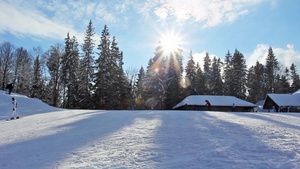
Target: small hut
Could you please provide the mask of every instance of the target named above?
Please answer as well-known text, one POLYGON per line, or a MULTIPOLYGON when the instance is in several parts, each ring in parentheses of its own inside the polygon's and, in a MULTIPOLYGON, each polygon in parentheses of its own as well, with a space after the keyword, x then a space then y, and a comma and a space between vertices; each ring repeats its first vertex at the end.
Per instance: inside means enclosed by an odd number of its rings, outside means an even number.
POLYGON ((226 111, 251 112, 257 106, 254 104, 241 99, 239 99, 233 96, 226 96, 206 95, 192 95, 187 97, 175 106, 174 105, 173 109, 178 110, 195 110, 204 111, 208 110, 205 100, 209 101, 211 105, 210 108, 211 111, 226 111))
POLYGON ((300 90, 298 90, 298 91, 292 94, 267 94, 263 107, 263 109, 267 109, 270 111, 271 109, 275 109, 276 112, 300 112, 300 90))

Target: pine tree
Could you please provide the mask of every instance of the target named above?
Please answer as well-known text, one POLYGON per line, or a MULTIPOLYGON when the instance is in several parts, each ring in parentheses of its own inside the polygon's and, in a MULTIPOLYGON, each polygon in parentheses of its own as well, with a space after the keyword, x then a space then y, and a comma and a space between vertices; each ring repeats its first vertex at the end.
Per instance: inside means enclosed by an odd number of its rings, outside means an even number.
POLYGON ((163 102, 165 98, 165 61, 161 44, 159 42, 159 44, 154 53, 155 55, 149 62, 147 69, 146 76, 146 85, 145 83, 146 88, 145 95, 146 99, 145 102, 148 108, 151 109, 163 109, 163 102))
POLYGON ((219 57, 218 59, 215 57, 214 56, 211 71, 211 81, 210 79, 211 93, 213 95, 223 95, 223 83, 221 75, 221 69, 222 63, 219 57))
POLYGON ((197 63, 196 68, 197 72, 196 81, 196 86, 197 94, 200 95, 204 95, 206 91, 205 86, 205 82, 204 84, 206 77, 199 64, 200 63, 197 63))
POLYGON ((153 104, 152 104, 154 99, 152 98, 153 94, 152 90, 151 92, 152 87, 151 89, 152 84, 151 84, 153 77, 155 71, 152 69, 153 63, 154 65, 153 60, 153 58, 150 58, 148 62, 147 68, 145 76, 144 84, 144 88, 143 92, 144 96, 144 104, 145 108, 152 109, 154 108, 153 104))
POLYGON ((109 30, 105 24, 105 26, 101 35, 101 40, 99 46, 98 44, 98 49, 100 52, 98 53, 99 57, 96 61, 96 69, 97 69, 95 82, 95 86, 94 101, 98 100, 97 101, 95 105, 97 109, 101 108, 102 109, 112 109, 111 105, 108 103, 112 102, 110 101, 111 97, 110 95, 114 95, 113 91, 110 90, 112 85, 111 83, 114 78, 112 74, 111 65, 112 61, 110 57, 111 56, 110 51, 110 44, 111 46, 109 30))
POLYGON ((115 37, 113 37, 113 41, 110 43, 110 36, 109 31, 106 24, 103 31, 102 30, 101 42, 98 46, 99 52, 99 57, 96 61, 97 67, 98 72, 96 74, 96 78, 95 85, 96 89, 95 93, 94 98, 101 101, 97 105, 98 108, 111 109, 126 109, 127 105, 129 90, 130 92, 129 84, 123 70, 123 56, 122 52, 120 52, 116 42, 115 37))
POLYGON ((140 67, 142 68, 140 68, 136 83, 134 85, 134 95, 135 101, 136 105, 135 103, 135 108, 133 109, 139 109, 144 110, 145 108, 145 94, 144 90, 145 88, 146 76, 143 66, 140 67))
POLYGON ((190 54, 185 71, 186 72, 185 81, 187 88, 187 94, 185 95, 196 95, 197 93, 197 72, 195 63, 193 57, 192 51, 190 51, 190 54))
POLYGON ((171 53, 167 60, 167 65, 166 84, 166 93, 165 100, 164 105, 165 103, 165 109, 171 109, 183 99, 183 89, 181 85, 183 80, 182 79, 182 71, 183 73, 182 62, 183 58, 182 51, 183 50, 179 49, 173 53, 171 53))
POLYGON ((50 104, 53 106, 57 107, 61 106, 61 94, 60 96, 61 88, 61 83, 60 79, 61 75, 61 60, 63 53, 63 49, 62 45, 58 44, 55 45, 50 47, 49 54, 48 58, 47 65, 49 71, 50 77, 50 81, 48 85, 49 85, 50 93, 49 98, 51 102, 50 104))
POLYGON ((77 108, 78 91, 78 87, 79 83, 78 84, 79 72, 79 55, 78 44, 77 40, 75 36, 71 39, 68 32, 66 39, 65 37, 65 52, 62 58, 61 67, 61 80, 63 87, 63 107, 68 108, 77 108))
POLYGON ((300 78, 298 73, 297 72, 296 65, 293 63, 292 63, 290 68, 291 72, 291 78, 292 82, 291 87, 291 91, 292 93, 300 89, 300 78))
POLYGON ((92 89, 94 78, 94 71, 95 67, 93 51, 95 44, 93 38, 95 34, 93 25, 91 19, 90 21, 85 34, 84 43, 82 47, 83 54, 80 60, 80 78, 79 93, 79 104, 81 108, 91 108, 92 106, 92 102, 91 97, 92 89))
POLYGON ((224 95, 226 95, 230 96, 234 95, 234 92, 232 82, 233 75, 232 72, 232 56, 229 51, 228 52, 225 57, 225 62, 223 77, 224 83, 224 87, 223 91, 224 95))
POLYGON ((281 93, 287 94, 285 93, 290 93, 291 89, 290 82, 289 84, 290 78, 289 69, 286 67, 284 75, 282 75, 281 80, 281 93))
POLYGON ((42 73, 41 80, 41 86, 40 84, 41 90, 40 88, 41 94, 40 99, 45 102, 48 103, 52 102, 49 100, 50 90, 48 89, 49 77, 48 69, 47 64, 48 60, 48 56, 50 56, 50 51, 48 50, 47 52, 43 52, 41 47, 36 47, 38 48, 33 48, 33 56, 42 56, 39 58, 41 69, 41 75, 42 73))
POLYGON ((117 78, 113 81, 115 82, 116 96, 117 102, 119 106, 114 108, 123 110, 126 109, 128 109, 128 103, 130 99, 131 101, 131 93, 130 93, 132 89, 131 84, 128 80, 124 72, 123 67, 124 64, 123 59, 123 52, 120 52, 118 45, 117 47, 116 39, 114 36, 113 39, 111 47, 111 54, 112 60, 116 60, 117 65, 113 65, 113 69, 116 69, 114 73, 116 77, 117 78))
POLYGON ((233 96, 235 96, 241 99, 245 99, 246 95, 246 62, 242 53, 241 53, 237 50, 236 49, 232 59, 232 83, 233 91, 235 91, 233 94, 233 96))
POLYGON ((265 95, 265 80, 264 75, 265 69, 264 65, 263 65, 257 61, 255 66, 250 67, 247 77, 247 84, 248 90, 249 96, 248 94, 247 100, 248 100, 253 103, 256 103, 261 100, 264 99, 265 95))
POLYGON ((34 61, 33 72, 33 79, 30 90, 30 94, 32 98, 40 98, 42 97, 41 93, 42 85, 42 80, 41 65, 39 57, 41 56, 38 55, 34 61))
POLYGON ((204 58, 204 66, 203 64, 204 69, 202 70, 204 70, 203 74, 204 72, 204 76, 203 83, 205 84, 204 93, 206 95, 210 95, 211 93, 211 72, 210 68, 211 64, 211 60, 208 53, 206 53, 206 56, 204 58))
POLYGON ((60 77, 62 85, 63 94, 63 103, 62 107, 65 108, 70 108, 66 106, 67 99, 66 96, 67 87, 66 87, 69 82, 70 64, 70 57, 72 52, 71 51, 71 45, 69 33, 67 33, 67 37, 65 39, 65 52, 62 56, 61 61, 61 77, 60 77))
POLYGON ((290 85, 288 81, 289 73, 289 72, 288 68, 286 68, 284 73, 282 75, 278 74, 276 75, 275 80, 275 90, 276 88, 275 92, 281 94, 291 93, 290 92, 290 85))
POLYGON ((73 36, 71 40, 70 38, 70 51, 69 58, 67 63, 68 71, 68 83, 66 84, 67 90, 67 103, 66 107, 69 108, 78 108, 78 100, 79 92, 78 94, 79 83, 78 78, 79 80, 79 55, 78 44, 77 40, 75 36, 73 36))
POLYGON ((267 93, 272 93, 276 92, 276 90, 275 86, 277 73, 279 69, 278 64, 278 62, 275 56, 271 47, 269 47, 268 54, 268 56, 266 60, 266 75, 267 93))

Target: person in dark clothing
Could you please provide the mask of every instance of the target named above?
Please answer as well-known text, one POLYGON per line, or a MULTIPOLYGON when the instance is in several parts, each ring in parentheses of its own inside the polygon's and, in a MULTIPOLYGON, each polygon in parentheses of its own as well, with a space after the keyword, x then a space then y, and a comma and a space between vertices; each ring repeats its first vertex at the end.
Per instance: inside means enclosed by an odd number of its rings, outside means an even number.
POLYGON ((235 112, 235 103, 233 103, 232 108, 232 112, 235 112))
POLYGON ((6 89, 8 89, 8 94, 10 95, 13 88, 13 83, 9 83, 11 84, 7 84, 6 89))
POLYGON ((207 108, 208 108, 208 111, 210 111, 211 104, 210 103, 208 100, 205 100, 207 108))

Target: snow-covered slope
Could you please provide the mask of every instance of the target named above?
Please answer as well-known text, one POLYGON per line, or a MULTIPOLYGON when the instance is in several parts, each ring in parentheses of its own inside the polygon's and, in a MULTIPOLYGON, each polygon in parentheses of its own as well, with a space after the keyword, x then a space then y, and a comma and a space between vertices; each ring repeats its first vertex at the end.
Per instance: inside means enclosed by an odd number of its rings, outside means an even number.
MULTIPOLYGON (((121 111, 67 110, 53 108, 36 99, 30 99, 23 96, 14 94, 20 104, 18 111, 24 117, 18 120, 6 121, 2 119, 0 123, 0 168, 6 169, 17 168, 27 169, 62 168, 223 168, 300 168, 300 114, 250 113, 209 112, 191 111, 121 111)), ((11 97, 2 92, 0 96, 0 105, 1 115, 11 110, 10 104, 11 97)))
POLYGON ((10 93, 12 94, 7 96, 6 91, 0 90, 0 120, 2 120, 12 115, 12 107, 13 109, 12 102, 12 98, 15 97, 17 101, 18 107, 17 112, 22 116, 26 116, 34 114, 61 110, 61 109, 49 106, 45 103, 38 99, 34 98, 29 98, 23 95, 18 94, 14 93, 10 93))

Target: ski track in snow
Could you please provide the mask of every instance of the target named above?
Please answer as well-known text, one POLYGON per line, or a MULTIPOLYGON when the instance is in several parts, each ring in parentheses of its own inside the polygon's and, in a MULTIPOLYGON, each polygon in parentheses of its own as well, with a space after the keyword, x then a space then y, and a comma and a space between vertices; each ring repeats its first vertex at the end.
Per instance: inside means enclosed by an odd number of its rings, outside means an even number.
MULTIPOLYGON (((264 168, 300 168, 300 114, 284 113, 285 114, 269 113, 210 112, 190 111, 111 111, 89 110, 67 110, 48 107, 36 100, 16 98, 23 107, 23 118, 6 122, 3 117, 0 123, 0 168, 7 169, 16 168, 35 169, 54 168, 221 168, 237 168, 264 168)), ((10 96, 4 96, 0 95, 0 100, 5 101, 10 96)), ((0 109, 5 110, 1 105, 7 105, 3 101, 0 105, 0 109)))

